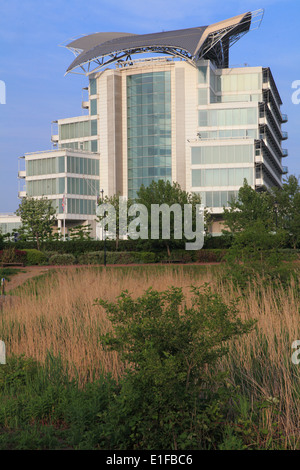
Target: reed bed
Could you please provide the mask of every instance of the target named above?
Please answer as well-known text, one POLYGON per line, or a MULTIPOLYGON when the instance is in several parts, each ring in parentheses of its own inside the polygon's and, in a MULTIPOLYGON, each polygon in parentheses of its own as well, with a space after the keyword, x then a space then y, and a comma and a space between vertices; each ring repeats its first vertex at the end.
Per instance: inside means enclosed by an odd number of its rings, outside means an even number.
POLYGON ((271 404, 264 414, 264 426, 271 431, 275 422, 286 440, 286 447, 290 448, 299 445, 300 413, 300 366, 292 363, 292 343, 300 337, 299 311, 300 313, 299 288, 294 280, 287 286, 277 286, 267 285, 260 279, 245 292, 238 292, 228 281, 218 282, 211 268, 191 269, 184 267, 142 268, 110 268, 104 269, 86 268, 58 271, 28 282, 23 288, 17 290, 14 302, 6 305, 1 313, 0 326, 1 339, 6 342, 8 355, 18 355, 23 354, 43 362, 50 350, 54 356, 59 355, 68 365, 70 373, 77 375, 81 383, 96 379, 103 373, 110 373, 117 379, 123 371, 123 366, 116 353, 104 351, 99 341, 99 335, 107 332, 111 327, 105 311, 99 305, 95 305, 95 299, 102 298, 114 302, 123 290, 127 290, 136 297, 141 296, 148 287, 161 291, 170 286, 182 287, 188 301, 191 295, 190 285, 199 286, 209 283, 213 289, 221 294, 224 301, 230 303, 233 299, 237 299, 240 319, 257 319, 257 325, 251 333, 236 340, 231 344, 229 354, 218 367, 223 370, 229 370, 232 383, 240 387, 241 395, 248 396, 250 404, 263 399, 271 404))
POLYGON ((0 338, 6 342, 7 354, 24 355, 43 362, 49 351, 55 356, 59 355, 68 366, 70 375, 77 374, 80 382, 97 379, 102 373, 110 373, 117 379, 122 372, 124 367, 120 362, 116 353, 104 351, 99 341, 100 334, 104 334, 112 327, 102 307, 95 305, 95 298, 102 298, 113 302, 123 290, 127 290, 135 296, 142 295, 146 288, 152 287, 160 291, 172 285, 180 287, 187 291, 192 283, 199 285, 212 280, 210 270, 202 269, 197 271, 163 267, 159 269, 132 268, 124 269, 113 268, 101 269, 88 268, 60 270, 52 274, 28 281, 21 289, 17 289, 13 304, 7 304, 0 315, 0 338))

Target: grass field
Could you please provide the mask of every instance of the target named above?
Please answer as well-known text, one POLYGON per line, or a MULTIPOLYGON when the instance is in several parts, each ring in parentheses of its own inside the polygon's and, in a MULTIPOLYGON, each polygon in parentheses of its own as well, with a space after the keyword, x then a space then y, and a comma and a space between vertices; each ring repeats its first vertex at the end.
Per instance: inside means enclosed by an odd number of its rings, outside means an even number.
POLYGON ((170 286, 182 287, 189 302, 190 287, 210 284, 215 292, 220 292, 226 304, 238 299, 239 316, 243 319, 256 319, 257 323, 253 332, 233 342, 228 357, 219 364, 220 370, 228 370, 231 383, 240 388, 241 396, 248 397, 247 403, 236 403, 244 412, 246 416, 252 413, 251 404, 263 401, 270 404, 260 416, 261 426, 265 433, 265 440, 260 446, 267 447, 278 439, 282 448, 299 448, 300 406, 300 367, 292 363, 292 343, 300 338, 299 311, 300 306, 298 281, 292 281, 287 285, 274 287, 257 278, 256 285, 242 292, 234 288, 226 278, 221 279, 217 274, 221 268, 217 266, 140 266, 142 267, 61 269, 31 280, 13 292, 14 299, 1 314, 0 335, 6 344, 8 358, 13 355, 33 358, 43 363, 49 351, 55 356, 60 355, 64 364, 68 365, 70 375, 78 378, 81 385, 98 379, 103 373, 111 373, 116 380, 123 371, 123 366, 116 353, 104 351, 98 337, 112 328, 105 312, 99 305, 95 305, 95 299, 100 298, 113 301, 124 289, 139 297, 149 287, 161 291, 170 286))

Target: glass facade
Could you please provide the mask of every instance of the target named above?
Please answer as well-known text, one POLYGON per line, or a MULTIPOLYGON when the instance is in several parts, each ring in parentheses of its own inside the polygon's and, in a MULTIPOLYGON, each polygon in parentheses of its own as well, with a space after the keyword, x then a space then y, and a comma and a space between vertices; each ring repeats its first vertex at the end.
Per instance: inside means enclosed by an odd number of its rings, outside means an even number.
POLYGON ((98 141, 96 140, 88 140, 90 141, 76 142, 72 142, 61 144, 60 145, 60 149, 67 149, 84 150, 90 152, 97 152, 98 150, 98 141))
POLYGON ((254 144, 250 145, 237 145, 211 146, 193 147, 191 150, 191 161, 192 165, 213 164, 240 163, 254 163, 254 144))
POLYGON ((143 183, 147 187, 153 180, 157 181, 160 179, 171 181, 171 77, 170 72, 154 72, 127 76, 127 115, 128 137, 128 197, 135 197, 137 191, 143 183))
POLYGON ((97 83, 96 79, 90 79, 89 84, 90 84, 90 88, 89 93, 90 95, 94 95, 97 94, 97 83))
POLYGON ((238 191, 208 191, 201 193, 201 200, 203 204, 207 207, 228 207, 228 203, 235 199, 238 195, 238 191))
POLYGON ((94 99, 90 100, 90 115, 96 115, 97 113, 97 99, 94 99))
POLYGON ((18 230, 19 228, 22 224, 19 222, 9 222, 5 223, 0 223, 0 233, 2 234, 6 234, 10 233, 10 234, 14 231, 18 230))
POLYGON ((216 168, 212 169, 192 169, 192 187, 201 187, 224 186, 235 186, 239 187, 243 186, 244 179, 246 179, 249 185, 253 185, 253 168, 216 168))
POLYGON ((59 140, 64 140, 73 139, 90 136, 97 135, 97 120, 86 120, 84 121, 76 122, 72 123, 68 123, 59 125, 59 140))
POLYGON ((27 194, 29 197, 38 196, 45 196, 57 194, 63 194, 65 191, 65 178, 51 178, 47 179, 44 179, 31 181, 27 181, 26 185, 27 187, 27 194))
POLYGON ((95 215, 96 213, 96 201, 94 200, 84 199, 80 199, 68 198, 67 201, 67 212, 68 214, 89 215, 95 215))
POLYGON ((67 193, 69 194, 84 195, 91 196, 95 196, 100 193, 99 192, 99 180, 88 179, 80 178, 72 178, 68 177, 67 180, 67 193))
POLYGON ((258 109, 255 107, 250 107, 248 108, 220 109, 199 110, 199 120, 198 125, 201 127, 222 127, 233 126, 248 125, 257 124, 258 120, 258 109))
POLYGON ((67 173, 82 174, 91 175, 95 176, 99 176, 99 160, 95 159, 86 158, 80 157, 76 157, 68 156, 67 159, 67 173))
POLYGON ((56 157, 39 159, 29 160, 25 161, 26 173, 27 176, 36 176, 40 175, 49 174, 61 173, 65 172, 65 157, 56 157))
POLYGON ((244 138, 253 139, 257 139, 258 137, 258 129, 230 129, 226 130, 222 129, 224 130, 206 131, 201 130, 198 135, 201 139, 206 140, 210 140, 237 139, 244 138))

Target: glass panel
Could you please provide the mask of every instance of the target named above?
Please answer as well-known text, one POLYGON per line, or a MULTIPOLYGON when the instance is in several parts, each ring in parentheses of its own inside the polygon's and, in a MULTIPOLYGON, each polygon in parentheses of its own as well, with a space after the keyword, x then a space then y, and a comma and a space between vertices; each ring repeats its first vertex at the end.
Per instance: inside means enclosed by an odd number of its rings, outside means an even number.
POLYGON ((96 115, 97 113, 97 99, 94 99, 90 100, 90 115, 96 115))
POLYGON ((207 66, 202 66, 198 67, 198 83, 202 84, 207 83, 207 66))
POLYGON ((90 95, 94 95, 97 94, 97 83, 96 79, 90 79, 90 95))

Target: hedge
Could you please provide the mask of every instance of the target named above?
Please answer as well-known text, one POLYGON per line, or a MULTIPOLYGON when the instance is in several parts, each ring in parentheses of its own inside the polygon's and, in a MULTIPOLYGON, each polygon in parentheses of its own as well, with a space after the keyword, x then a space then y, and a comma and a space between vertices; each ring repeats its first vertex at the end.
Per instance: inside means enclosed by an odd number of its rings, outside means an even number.
POLYGON ((24 249, 24 252, 26 252, 26 265, 37 265, 46 264, 48 260, 47 256, 42 252, 38 250, 34 249, 24 249))

